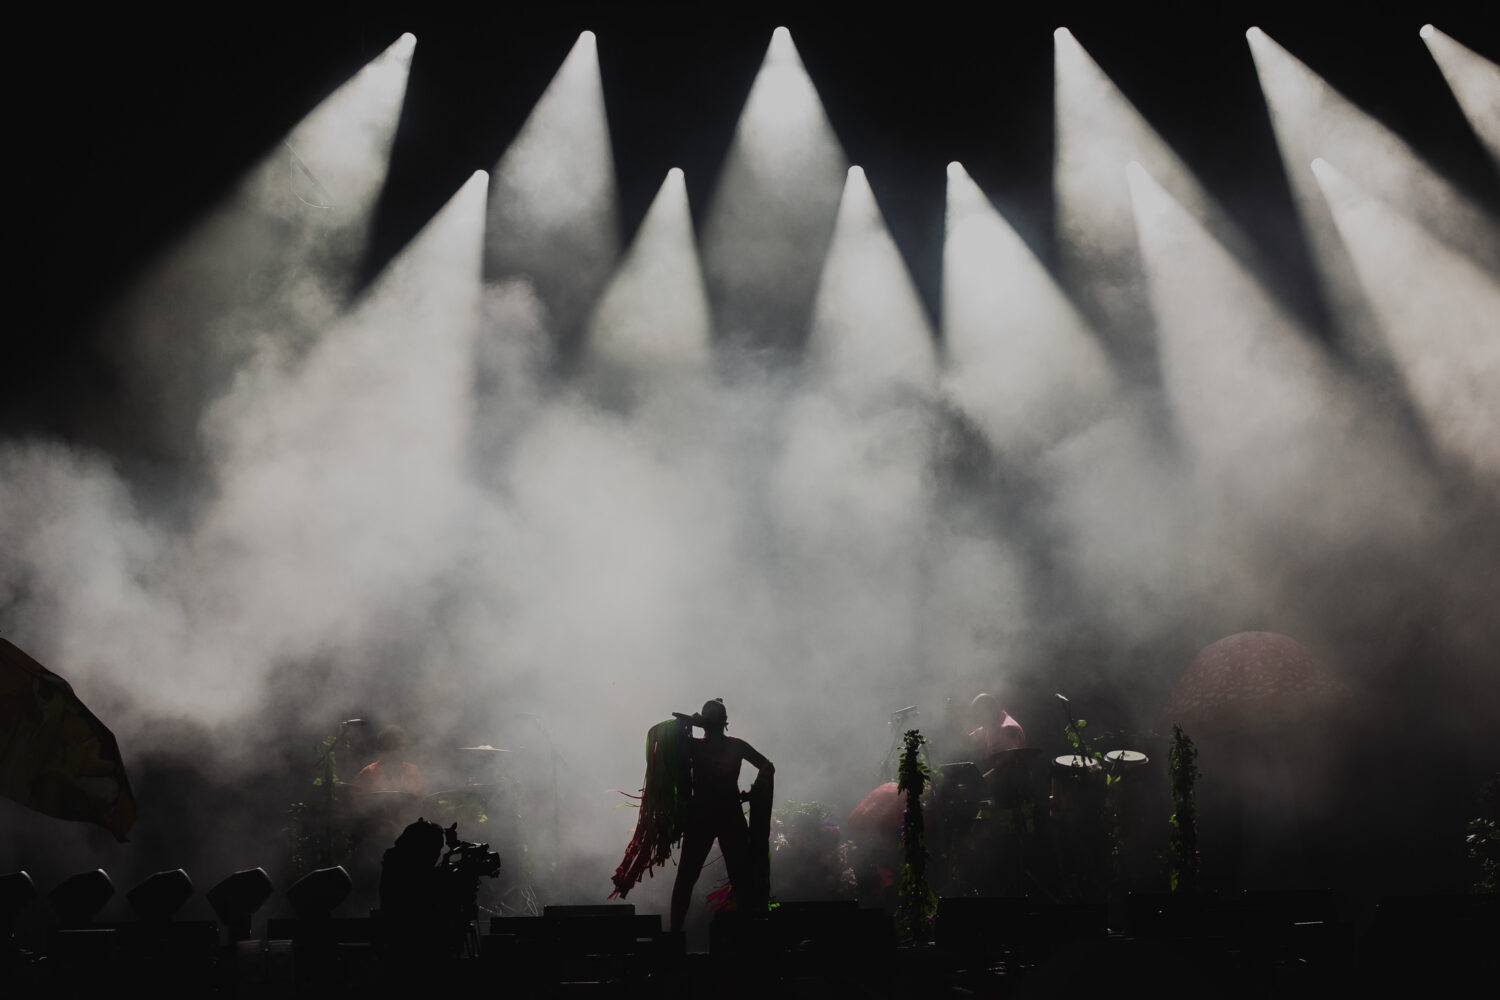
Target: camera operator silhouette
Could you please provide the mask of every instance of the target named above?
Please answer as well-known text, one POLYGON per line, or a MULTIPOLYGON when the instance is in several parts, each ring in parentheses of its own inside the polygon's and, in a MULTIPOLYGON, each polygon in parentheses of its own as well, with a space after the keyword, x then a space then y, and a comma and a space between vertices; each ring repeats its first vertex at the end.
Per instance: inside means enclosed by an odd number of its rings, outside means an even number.
POLYGON ((379 889, 381 914, 389 930, 387 958, 395 972, 411 963, 463 954, 470 945, 471 923, 477 916, 475 901, 478 877, 496 877, 500 867, 499 857, 484 844, 472 844, 458 839, 456 822, 447 829, 421 818, 409 825, 383 855, 379 889))

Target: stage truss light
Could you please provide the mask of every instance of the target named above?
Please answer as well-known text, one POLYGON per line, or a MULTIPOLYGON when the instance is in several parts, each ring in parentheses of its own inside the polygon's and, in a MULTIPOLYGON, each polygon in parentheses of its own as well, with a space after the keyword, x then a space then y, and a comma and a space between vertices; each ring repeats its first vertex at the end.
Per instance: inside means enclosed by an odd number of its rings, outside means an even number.
POLYGON ((919 393, 931 392, 935 379, 934 337, 914 283, 889 232, 862 167, 851 166, 848 174, 815 302, 807 358, 820 380, 855 393, 880 393, 900 385, 919 393))
POLYGON ((1353 182, 1338 165, 1319 157, 1311 166, 1362 288, 1372 306, 1380 336, 1428 434, 1443 455, 1466 468, 1500 496, 1500 337, 1496 337, 1496 317, 1500 317, 1500 280, 1434 236, 1425 227, 1353 182))
POLYGON ((719 336, 751 354, 767 351, 779 354, 800 347, 807 333, 811 311, 849 165, 788 31, 782 28, 774 32, 735 129, 730 149, 706 212, 701 243, 705 276, 719 336))
POLYGON ((530 282, 546 307, 554 335, 565 336, 587 317, 618 259, 622 237, 614 162, 594 33, 582 32, 494 169, 491 184, 485 273, 492 282, 515 277, 530 282))
POLYGON ((1496 162, 1500 164, 1500 66, 1481 55, 1429 24, 1422 29, 1421 37, 1478 137, 1496 162))
POLYGON ((1429 167, 1405 141, 1350 101, 1264 32, 1248 39, 1282 157, 1307 230, 1336 303, 1346 304, 1351 294, 1339 247, 1315 177, 1305 165, 1320 155, 1338 162, 1361 188, 1389 201, 1407 206, 1410 213, 1441 239, 1496 273, 1500 273, 1500 229, 1493 217, 1429 167))
POLYGON ((1139 161, 1226 245, 1245 261, 1257 257, 1249 242, 1182 161, 1071 33, 1061 28, 1054 35, 1055 145, 1053 174, 1058 275, 1110 348, 1115 362, 1126 379, 1149 383, 1156 377, 1149 346, 1150 308, 1142 292, 1141 265, 1130 195, 1123 168, 1128 161, 1139 161))
POLYGON ((650 385, 662 390, 689 373, 706 373, 710 357, 711 320, 682 169, 673 167, 667 173, 630 246, 614 272, 591 318, 584 350, 584 366, 589 378, 596 380, 595 391, 625 392, 650 385))
POLYGON ((1041 262, 962 167, 955 162, 948 167, 942 310, 946 392, 984 431, 994 448, 1013 457, 1030 454, 1097 418, 1113 391, 1115 375, 1090 327, 1041 262))

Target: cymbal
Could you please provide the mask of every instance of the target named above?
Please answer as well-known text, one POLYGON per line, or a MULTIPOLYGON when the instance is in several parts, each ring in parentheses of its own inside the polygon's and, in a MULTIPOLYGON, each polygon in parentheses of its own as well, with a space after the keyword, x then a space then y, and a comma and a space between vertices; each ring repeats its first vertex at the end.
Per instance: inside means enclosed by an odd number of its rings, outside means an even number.
POLYGON ((1107 764, 1123 769, 1131 769, 1143 766, 1150 763, 1149 757, 1143 752, 1121 749, 1108 751, 1104 756, 1107 764))
POLYGON ((497 753, 504 753, 513 752, 508 749, 495 747, 490 745, 480 745, 478 746, 465 747, 455 748, 460 751, 475 751, 497 753))

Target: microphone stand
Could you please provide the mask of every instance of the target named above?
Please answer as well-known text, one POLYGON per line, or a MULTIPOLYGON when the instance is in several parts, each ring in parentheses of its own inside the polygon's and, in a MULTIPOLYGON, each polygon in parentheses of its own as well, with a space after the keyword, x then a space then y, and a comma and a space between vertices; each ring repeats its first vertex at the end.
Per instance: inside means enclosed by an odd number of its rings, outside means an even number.
POLYGON ((532 714, 531 717, 549 746, 551 765, 552 820, 553 872, 555 876, 560 866, 560 817, 558 773, 561 754, 539 715, 532 714))
POLYGON ((876 778, 878 783, 888 782, 896 777, 896 765, 900 758, 904 739, 904 730, 908 719, 915 719, 919 714, 916 705, 911 705, 898 710, 890 716, 888 723, 892 733, 892 740, 876 778))

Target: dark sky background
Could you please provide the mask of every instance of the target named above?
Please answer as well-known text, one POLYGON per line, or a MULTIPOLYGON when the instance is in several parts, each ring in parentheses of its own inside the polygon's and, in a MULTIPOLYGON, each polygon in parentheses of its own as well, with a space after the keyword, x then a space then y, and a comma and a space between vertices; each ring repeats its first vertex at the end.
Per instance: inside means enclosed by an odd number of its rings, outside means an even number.
MULTIPOLYGON (((174 15, 119 6, 101 12, 33 11, 13 30, 10 211, 17 263, 0 373, 0 441, 42 437, 100 450, 143 479, 183 458, 157 437, 135 433, 143 416, 115 359, 103 310, 312 108, 406 30, 418 37, 388 178, 366 255, 365 275, 375 275, 476 169, 492 169, 583 28, 595 30, 627 238, 640 223, 668 167, 683 167, 695 219, 701 220, 773 27, 787 25, 848 158, 862 166, 930 315, 939 318, 946 163, 958 158, 1044 262, 1056 264, 1053 231, 1053 29, 1066 25, 1271 261, 1273 292, 1317 333, 1332 336, 1244 33, 1255 24, 1410 144, 1444 177, 1500 218, 1500 178, 1417 34, 1427 20, 1491 60, 1500 61, 1500 29, 1482 4, 1153 3, 973 4, 930 2, 901 9, 865 4, 558 3, 489 5, 484 12, 451 13, 446 4, 353 3, 296 4, 274 0, 238 10, 174 15)), ((1477 793, 1476 777, 1494 766, 1475 755, 1439 771, 1442 754, 1469 749, 1474 721, 1443 744, 1443 713, 1458 710, 1432 693, 1417 697, 1425 669, 1443 655, 1442 636, 1425 645, 1420 636, 1387 657, 1397 683, 1359 738, 1379 741, 1382 726, 1409 724, 1431 749, 1401 787, 1426 786, 1421 804, 1383 798, 1377 775, 1406 765, 1409 744, 1344 764, 1367 823, 1392 811, 1402 849, 1442 848, 1443 860, 1420 870, 1457 885, 1464 873, 1452 831, 1477 793), (1442 800, 1442 816, 1421 813, 1442 800)), ((147 781, 188 788, 203 808, 223 806, 235 795, 180 761, 159 761, 147 781)), ((1381 870, 1372 845, 1360 873, 1381 870)), ((1493 524, 1479 543, 1500 552, 1493 524)), ((1038 680, 1032 703, 1054 706, 1038 680)))
POLYGON ((115 383, 89 318, 148 259, 210 205, 302 115, 405 30, 420 38, 368 265, 373 274, 475 169, 493 166, 581 29, 596 30, 627 233, 637 226, 666 168, 683 166, 695 212, 700 217, 772 28, 788 25, 850 160, 862 164, 930 312, 939 309, 944 166, 958 158, 1045 260, 1051 243, 1052 29, 1065 24, 1248 233, 1285 267, 1280 293, 1314 320, 1320 310, 1244 31, 1256 23, 1367 111, 1390 126, 1467 194, 1500 212, 1500 181, 1416 32, 1427 19, 1492 60, 1500 53, 1494 20, 1473 4, 1379 5, 1355 12, 1336 4, 1073 3, 1050 5, 929 3, 897 17, 860 4, 605 3, 496 4, 484 13, 445 14, 443 4, 261 4, 236 16, 188 17, 124 8, 77 17, 46 12, 17 34, 29 57, 14 89, 14 210, 21 220, 23 320, 10 326, 0 403, 0 430, 43 430, 86 441, 119 420, 110 403, 115 383))

